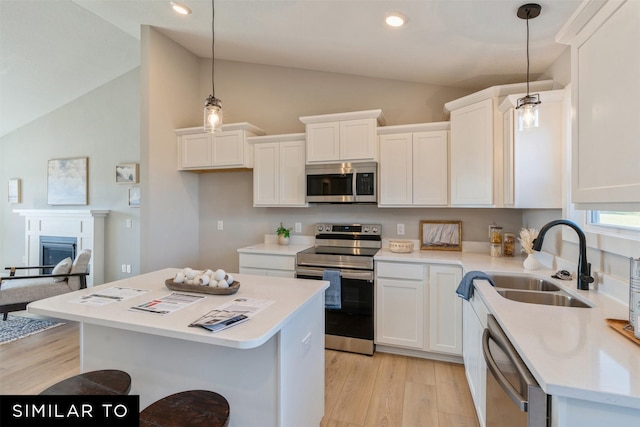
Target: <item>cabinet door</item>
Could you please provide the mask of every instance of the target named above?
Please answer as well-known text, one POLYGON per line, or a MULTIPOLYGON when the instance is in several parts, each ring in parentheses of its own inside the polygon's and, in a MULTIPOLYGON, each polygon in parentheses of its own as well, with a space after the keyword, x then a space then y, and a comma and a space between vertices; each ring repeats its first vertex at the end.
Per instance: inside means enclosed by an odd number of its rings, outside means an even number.
POLYGON ((576 110, 572 134, 572 203, 627 203, 636 204, 632 209, 637 210, 640 198, 640 146, 637 103, 640 98, 640 86, 637 81, 640 74, 640 50, 638 46, 640 38, 640 2, 629 0, 625 2, 608 2, 579 34, 572 47, 572 60, 573 106, 576 110))
POLYGON ((214 135, 212 140, 213 144, 212 151, 212 166, 236 166, 240 167, 244 166, 244 138, 241 130, 235 131, 224 131, 214 135))
POLYGON ((340 142, 339 122, 328 122, 324 123, 314 123, 306 125, 307 141, 307 163, 319 162, 334 161, 339 160, 340 154, 339 142, 340 142))
POLYGON ((275 169, 280 171, 279 189, 279 201, 280 205, 293 206, 305 206, 306 186, 305 163, 305 141, 288 141, 280 143, 280 158, 279 167, 275 169))
POLYGON ((376 160, 376 123, 375 119, 359 119, 357 120, 351 120, 341 121, 339 129, 340 139, 339 151, 340 155, 340 160, 344 161, 359 160, 376 160))
POLYGON ((462 300, 457 295, 455 291, 462 277, 461 268, 445 266, 430 266, 429 273, 429 350, 462 356, 462 300))
POLYGON ((376 313, 376 343, 387 344, 420 349, 424 348, 424 281, 377 278, 376 313))
POLYGON ((379 186, 380 190, 379 201, 379 206, 410 206, 413 202, 413 176, 412 149, 413 133, 403 133, 392 135, 382 135, 379 140, 380 150, 379 174, 380 172, 379 186))
MULTIPOLYGON (((253 193, 254 206, 269 206, 278 205, 280 200, 280 143, 261 143, 255 145, 254 152, 253 189, 253 193)), ((302 161, 304 167, 304 158, 302 161)))
POLYGON ((486 362, 485 364, 482 348, 482 336, 484 329, 470 303, 463 300, 463 359, 465 368, 465 372, 476 411, 481 426, 485 426, 486 400, 486 362))
POLYGON ((180 168, 193 168, 206 167, 211 165, 211 144, 210 133, 204 133, 182 135, 179 140, 180 142, 180 168))
POLYGON ((493 140, 494 136, 493 123, 493 99, 489 99, 458 109, 451 112, 451 204, 455 206, 490 206, 494 204, 493 195, 493 140))
POLYGON ((423 206, 444 206, 448 205, 449 147, 449 131, 444 131, 417 132, 413 136, 412 172, 413 176, 413 204, 423 206))

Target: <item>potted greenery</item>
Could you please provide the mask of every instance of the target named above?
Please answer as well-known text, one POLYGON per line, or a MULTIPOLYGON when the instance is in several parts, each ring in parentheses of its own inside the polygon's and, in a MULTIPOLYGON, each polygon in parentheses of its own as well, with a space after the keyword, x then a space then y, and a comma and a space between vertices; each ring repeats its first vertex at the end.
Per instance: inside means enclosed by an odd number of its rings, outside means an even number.
POLYGON ((285 228, 281 221, 280 225, 276 231, 276 232, 278 236, 278 244, 281 245, 287 245, 289 244, 291 228, 285 228))

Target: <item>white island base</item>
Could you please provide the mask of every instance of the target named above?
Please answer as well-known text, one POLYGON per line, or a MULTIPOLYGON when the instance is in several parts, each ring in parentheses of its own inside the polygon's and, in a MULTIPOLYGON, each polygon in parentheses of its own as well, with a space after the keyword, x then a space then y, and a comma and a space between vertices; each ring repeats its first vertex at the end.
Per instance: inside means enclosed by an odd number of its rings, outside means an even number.
POLYGON ((104 285, 99 288, 114 286, 153 289, 148 293, 131 300, 117 302, 103 307, 91 307, 69 302, 79 296, 97 291, 88 289, 32 303, 29 307, 30 312, 81 322, 81 368, 83 372, 99 369, 122 369, 132 376, 131 394, 140 395, 140 410, 162 397, 181 391, 199 389, 215 391, 226 398, 230 405, 230 426, 241 427, 262 426, 302 427, 320 425, 324 410, 324 291, 328 282, 236 275, 242 285, 238 293, 230 296, 208 296, 206 300, 166 316, 129 311, 130 306, 170 293, 164 286, 164 279, 172 276, 172 269, 153 273, 104 285), (238 296, 275 300, 273 304, 246 322, 214 334, 199 328, 187 327, 188 323, 208 311, 238 296))

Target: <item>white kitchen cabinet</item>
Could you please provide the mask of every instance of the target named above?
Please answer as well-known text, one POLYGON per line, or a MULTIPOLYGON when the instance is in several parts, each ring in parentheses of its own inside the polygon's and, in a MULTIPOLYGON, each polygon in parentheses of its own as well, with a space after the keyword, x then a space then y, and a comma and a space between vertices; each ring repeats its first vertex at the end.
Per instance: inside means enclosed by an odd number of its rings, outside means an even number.
POLYGON ((463 359, 465 368, 465 372, 480 425, 483 427, 486 425, 486 372, 487 368, 482 349, 482 336, 485 328, 488 311, 482 302, 480 298, 475 295, 468 301, 463 301, 463 359))
POLYGON ((376 343, 412 348, 422 350, 424 346, 425 324, 425 299, 426 277, 426 265, 405 263, 376 262, 376 343))
POLYGON ((424 263, 393 261, 376 261, 376 344, 405 349, 418 350, 422 353, 437 353, 446 358, 450 356, 457 357, 462 355, 462 308, 460 300, 456 295, 455 290, 461 278, 462 271, 459 266, 433 265, 424 263))
MULTIPOLYGON (((494 86, 445 104, 445 112, 450 112, 451 133, 450 138, 450 205, 456 207, 503 207, 502 197, 503 179, 502 167, 503 163, 503 124, 502 115, 497 107, 505 96, 527 91, 526 84, 519 83, 510 85, 494 86)), ((552 89, 553 81, 530 82, 530 90, 533 92, 552 89)))
POLYGON ((281 255, 269 254, 247 253, 239 253, 239 269, 240 274, 247 274, 267 276, 286 277, 295 277, 296 254, 281 255))
POLYGON ((562 208, 562 190, 563 148, 565 144, 564 108, 565 90, 540 92, 539 119, 539 127, 519 131, 517 125, 517 99, 526 94, 510 95, 500 104, 500 110, 503 114, 503 141, 504 145, 503 194, 505 207, 521 208, 558 209, 562 208))
POLYGON ((254 137, 248 138, 248 143, 254 145, 253 193, 254 207, 276 206, 302 207, 307 206, 305 199, 306 190, 305 171, 305 137, 303 133, 254 137))
POLYGON ((462 300, 456 295, 456 289, 462 278, 462 271, 460 267, 433 265, 429 267, 429 322, 429 350, 444 353, 456 355, 462 355, 462 300))
POLYGON ((558 34, 557 38, 561 43, 571 44, 572 74, 572 104, 575 112, 572 125, 572 184, 571 199, 578 207, 617 210, 640 210, 640 152, 637 101, 640 97, 640 87, 637 80, 640 75, 640 2, 633 0, 610 0, 605 2, 586 2, 558 34))
POLYGON ((376 129, 378 125, 384 125, 385 121, 381 110, 364 111, 313 116, 299 117, 306 127, 306 163, 356 162, 361 161, 378 161, 376 129))
POLYGON ((264 131, 249 123, 236 123, 234 124, 223 125, 221 132, 213 134, 204 132, 202 127, 198 127, 179 129, 175 131, 178 138, 178 170, 192 170, 196 171, 207 170, 249 168, 253 168, 253 147, 246 142, 248 137, 260 135, 264 135, 264 131))
POLYGON ((379 207, 405 207, 444 206, 448 205, 449 147, 449 122, 440 122, 418 125, 396 126, 380 128, 378 132, 379 138, 380 161, 379 166, 380 186, 379 207))

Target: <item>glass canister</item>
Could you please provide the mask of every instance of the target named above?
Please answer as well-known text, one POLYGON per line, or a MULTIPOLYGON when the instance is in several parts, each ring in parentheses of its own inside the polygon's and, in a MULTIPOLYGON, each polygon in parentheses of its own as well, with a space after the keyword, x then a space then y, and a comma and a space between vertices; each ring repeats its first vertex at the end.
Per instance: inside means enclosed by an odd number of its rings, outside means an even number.
POLYGON ((510 232, 505 232, 504 235, 504 248, 503 255, 506 257, 513 257, 515 253, 515 234, 510 232))
POLYGON ((630 258, 630 280, 629 309, 630 323, 634 328, 634 333, 637 338, 640 338, 640 325, 638 325, 638 316, 640 316, 640 258, 630 258))
POLYGON ((502 245, 500 244, 492 244, 494 243, 490 244, 490 255, 493 257, 501 257, 502 255, 502 245))
POLYGON ((503 242, 502 231, 502 227, 494 224, 489 227, 490 256, 495 257, 502 257, 502 246, 503 242))

